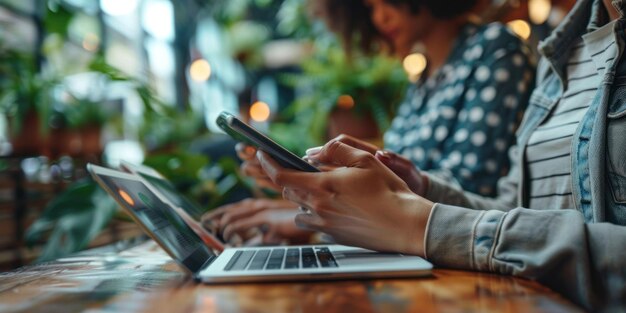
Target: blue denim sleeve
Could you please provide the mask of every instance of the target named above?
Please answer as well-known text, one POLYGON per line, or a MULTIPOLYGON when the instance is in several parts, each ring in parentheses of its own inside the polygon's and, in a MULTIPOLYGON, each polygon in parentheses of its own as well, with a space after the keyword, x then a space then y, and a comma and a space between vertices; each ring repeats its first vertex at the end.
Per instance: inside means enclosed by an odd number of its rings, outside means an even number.
POLYGON ((441 204, 437 204, 433 209, 428 224, 426 236, 426 257, 439 266, 492 272, 518 276, 536 280, 567 297, 587 309, 595 311, 619 311, 626 307, 626 227, 607 223, 587 224, 580 212, 573 210, 535 210, 519 208, 507 212, 492 210, 488 211, 474 210, 441 204))

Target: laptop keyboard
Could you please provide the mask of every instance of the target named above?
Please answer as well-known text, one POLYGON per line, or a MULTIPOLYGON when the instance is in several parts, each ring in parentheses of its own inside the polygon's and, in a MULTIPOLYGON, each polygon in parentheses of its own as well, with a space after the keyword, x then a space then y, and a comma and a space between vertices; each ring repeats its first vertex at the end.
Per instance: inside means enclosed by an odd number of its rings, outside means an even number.
POLYGON ((332 254, 327 247, 305 247, 303 248, 283 248, 236 251, 225 267, 224 271, 249 270, 277 270, 281 269, 322 268, 338 267, 338 266, 332 254))

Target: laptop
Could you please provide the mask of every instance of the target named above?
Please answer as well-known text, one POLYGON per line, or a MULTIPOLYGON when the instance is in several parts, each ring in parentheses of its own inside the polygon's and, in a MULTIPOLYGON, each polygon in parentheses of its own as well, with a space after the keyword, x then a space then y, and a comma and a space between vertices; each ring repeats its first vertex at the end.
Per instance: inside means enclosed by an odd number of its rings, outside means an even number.
POLYGON ((176 262, 196 279, 206 283, 257 282, 274 281, 293 281, 398 277, 413 277, 430 276, 433 265, 420 257, 391 253, 382 253, 360 248, 340 245, 271 246, 255 247, 215 249, 205 243, 178 213, 183 210, 176 211, 153 186, 148 186, 147 181, 136 175, 88 164, 88 170, 101 187, 105 190, 122 206, 150 237, 154 239, 176 262))
POLYGON ((176 190, 175 186, 157 171, 149 166, 139 165, 133 164, 122 160, 120 167, 123 171, 133 174, 143 180, 146 187, 147 187, 164 202, 172 208, 183 220, 201 239, 204 243, 216 253, 223 251, 226 245, 223 242, 220 237, 216 236, 205 228, 199 221, 203 213, 199 205, 189 199, 176 190))
POLYGON ((202 216, 204 211, 198 204, 184 196, 177 190, 175 186, 160 173, 150 166, 134 164, 126 161, 121 161, 120 168, 122 171, 137 175, 144 179, 148 185, 152 185, 154 187, 166 198, 171 202, 171 204, 181 208, 187 213, 189 217, 199 222, 202 216))

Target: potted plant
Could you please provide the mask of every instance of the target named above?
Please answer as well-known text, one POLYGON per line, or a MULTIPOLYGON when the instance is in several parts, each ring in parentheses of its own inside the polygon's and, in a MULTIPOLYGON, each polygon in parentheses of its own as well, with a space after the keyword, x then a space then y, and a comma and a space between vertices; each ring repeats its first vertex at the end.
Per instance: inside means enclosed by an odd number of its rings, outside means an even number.
POLYGON ((68 92, 63 102, 56 105, 51 118, 51 123, 54 128, 52 132, 52 139, 57 143, 54 147, 53 155, 88 156, 99 156, 102 151, 102 147, 101 138, 102 128, 110 119, 115 117, 116 112, 105 107, 111 101, 94 101, 87 99, 77 97, 68 92))
POLYGON ((349 58, 335 42, 327 45, 317 45, 312 57, 302 62, 302 72, 298 74, 288 74, 283 76, 285 82, 303 91, 287 110, 282 118, 290 122, 272 125, 272 134, 278 140, 295 149, 303 146, 302 138, 307 138, 306 146, 311 146, 320 144, 331 138, 343 133, 366 139, 375 140, 379 139, 382 132, 388 128, 396 108, 403 96, 408 80, 398 61, 385 57, 368 57, 356 55, 349 58), (298 137, 295 141, 288 137, 298 137))
POLYGON ((51 90, 58 83, 58 79, 37 71, 34 58, 28 54, 19 51, 7 49, 0 49, 0 111, 8 117, 10 125, 10 132, 14 154, 39 154, 47 152, 46 139, 49 133, 48 123, 52 113, 51 104, 51 90))

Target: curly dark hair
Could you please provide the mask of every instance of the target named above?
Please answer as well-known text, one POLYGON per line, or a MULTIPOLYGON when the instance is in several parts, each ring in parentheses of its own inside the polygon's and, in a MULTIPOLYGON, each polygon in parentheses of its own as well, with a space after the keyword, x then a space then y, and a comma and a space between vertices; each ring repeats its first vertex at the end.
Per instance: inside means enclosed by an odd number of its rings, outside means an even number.
MULTIPOLYGON (((337 33, 347 51, 351 52, 353 45, 363 52, 370 54, 376 52, 382 45, 390 48, 389 44, 384 39, 376 29, 371 20, 370 9, 364 4, 364 0, 309 0, 315 15, 323 18, 331 31, 337 33)), ((397 6, 406 5, 413 14, 418 13, 420 9, 424 8, 430 12, 434 17, 441 19, 451 19, 469 12, 477 4, 478 0, 385 0, 390 4, 397 6)))

